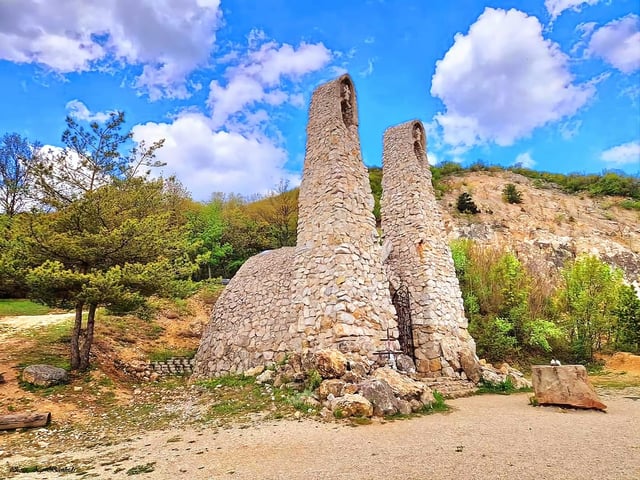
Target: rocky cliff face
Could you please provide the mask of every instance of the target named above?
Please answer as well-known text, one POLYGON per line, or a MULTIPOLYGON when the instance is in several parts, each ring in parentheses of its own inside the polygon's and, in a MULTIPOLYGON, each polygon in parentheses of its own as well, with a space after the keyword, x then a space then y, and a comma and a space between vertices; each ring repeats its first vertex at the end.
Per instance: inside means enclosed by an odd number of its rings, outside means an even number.
POLYGON ((440 200, 446 232, 449 238, 470 238, 482 244, 509 246, 521 259, 532 262, 547 270, 550 275, 556 275, 559 268, 569 259, 583 253, 594 254, 608 263, 619 267, 623 270, 628 281, 640 286, 640 212, 623 209, 615 205, 617 199, 609 197, 591 197, 586 194, 568 194, 552 186, 545 187, 535 186, 532 180, 511 172, 470 172, 443 179, 450 189, 440 200), (470 192, 482 213, 474 215, 460 215, 456 209, 456 198, 464 191, 470 192), (507 183, 514 183, 522 194, 523 203, 519 204, 508 204, 502 200, 502 190, 507 183))

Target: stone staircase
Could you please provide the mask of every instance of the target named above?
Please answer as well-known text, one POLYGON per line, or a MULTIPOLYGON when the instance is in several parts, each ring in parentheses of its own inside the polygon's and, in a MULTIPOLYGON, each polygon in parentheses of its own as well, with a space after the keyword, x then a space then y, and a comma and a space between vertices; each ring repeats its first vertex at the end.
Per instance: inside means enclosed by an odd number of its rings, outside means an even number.
POLYGON ((427 385, 432 391, 436 390, 440 393, 447 399, 452 399, 474 395, 477 390, 477 386, 472 382, 468 380, 455 379, 448 377, 419 377, 415 379, 427 385))

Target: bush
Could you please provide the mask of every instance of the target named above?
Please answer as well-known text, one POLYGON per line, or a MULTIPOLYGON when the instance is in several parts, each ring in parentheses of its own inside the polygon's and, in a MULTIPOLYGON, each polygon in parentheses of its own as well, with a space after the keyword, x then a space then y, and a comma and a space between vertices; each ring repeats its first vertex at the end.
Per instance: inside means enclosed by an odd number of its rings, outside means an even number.
POLYGON ((515 185, 511 183, 504 186, 502 193, 502 197, 504 201, 510 204, 522 204, 522 195, 515 185))
POLYGON ((456 207, 460 213, 472 214, 476 214, 481 212, 480 211, 474 202, 471 195, 467 192, 464 192, 458 196, 456 207))

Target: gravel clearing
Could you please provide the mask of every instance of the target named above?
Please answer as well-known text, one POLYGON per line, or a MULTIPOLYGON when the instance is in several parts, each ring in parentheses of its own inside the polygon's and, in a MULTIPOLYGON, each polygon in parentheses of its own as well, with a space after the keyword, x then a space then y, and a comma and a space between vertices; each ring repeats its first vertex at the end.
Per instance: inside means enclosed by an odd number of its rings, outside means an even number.
MULTIPOLYGON (((552 407, 533 407, 528 404, 529 394, 475 396, 447 401, 453 411, 405 420, 379 422, 355 427, 340 423, 325 423, 311 420, 293 421, 272 421, 224 429, 185 429, 150 432, 129 442, 32 459, 41 464, 64 466, 72 463, 87 466, 89 474, 101 479, 125 479, 148 464, 149 473, 139 473, 139 478, 204 480, 209 479, 465 479, 611 480, 640 479, 640 388, 600 392, 608 408, 608 413, 552 407)), ((49 479, 70 478, 69 473, 40 472, 14 475, 18 479, 49 479)), ((0 464, 16 464, 21 458, 14 456, 0 459, 0 464)))

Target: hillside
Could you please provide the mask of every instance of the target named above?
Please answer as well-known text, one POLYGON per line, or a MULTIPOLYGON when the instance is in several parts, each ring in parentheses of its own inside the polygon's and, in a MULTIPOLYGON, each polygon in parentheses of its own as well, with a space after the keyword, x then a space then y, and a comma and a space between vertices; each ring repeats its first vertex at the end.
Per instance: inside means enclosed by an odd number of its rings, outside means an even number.
POLYGON ((446 233, 450 239, 469 238, 484 244, 510 246, 522 260, 532 262, 552 274, 568 259, 582 253, 595 254, 605 261, 623 269, 628 280, 640 284, 640 211, 621 208, 615 204, 622 199, 615 197, 596 197, 585 194, 568 194, 555 187, 542 188, 534 186, 534 181, 521 175, 507 171, 490 172, 482 171, 462 173, 446 177, 442 181, 448 190, 440 200, 446 233), (470 193, 482 212, 476 215, 460 214, 456 209, 456 198, 465 191, 470 193), (522 194, 523 202, 519 204, 508 204, 502 200, 502 190, 507 183, 514 183, 522 194))

